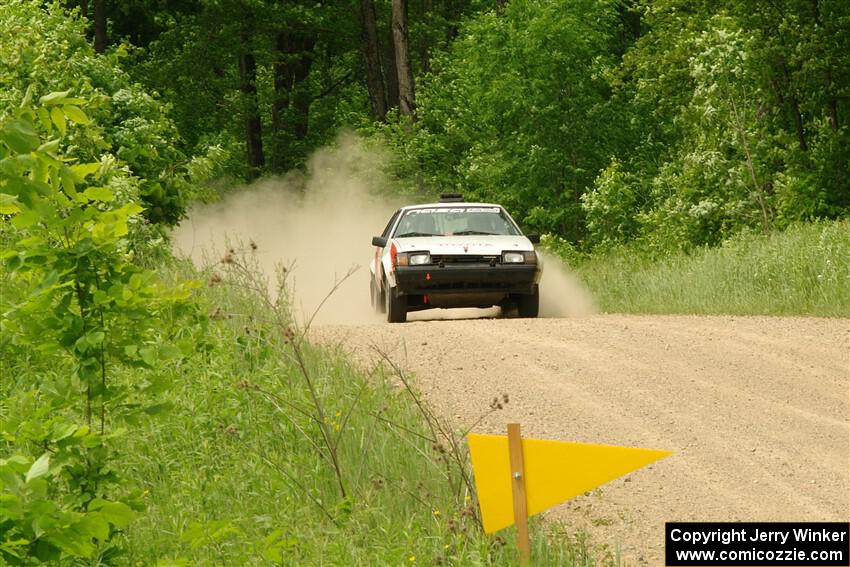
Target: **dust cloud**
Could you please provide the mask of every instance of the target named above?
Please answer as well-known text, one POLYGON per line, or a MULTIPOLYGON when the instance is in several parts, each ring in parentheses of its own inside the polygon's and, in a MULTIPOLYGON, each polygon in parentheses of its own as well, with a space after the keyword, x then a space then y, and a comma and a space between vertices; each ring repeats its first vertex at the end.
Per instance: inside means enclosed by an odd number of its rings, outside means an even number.
MULTIPOLYGON (((305 321, 315 313, 316 323, 370 323, 384 320, 370 306, 368 283, 372 236, 380 234, 392 213, 406 202, 400 197, 381 195, 386 186, 380 167, 386 158, 380 151, 366 147, 352 133, 341 134, 333 146, 319 150, 308 161, 305 173, 293 172, 281 177, 263 180, 232 192, 220 202, 191 208, 187 219, 174 230, 173 239, 177 254, 189 257, 199 268, 221 258, 229 243, 257 243, 255 258, 266 275, 273 279, 276 265, 293 266, 289 280, 294 296, 295 311, 305 321), (328 297, 330 290, 353 268, 353 273, 328 297), (316 311, 326 297, 324 305, 316 311)), ((561 262, 552 256, 546 257, 541 289, 541 317, 579 316, 593 313, 593 303, 589 294, 561 262)), ((500 316, 500 309, 432 310, 411 314, 410 320, 488 317, 500 316)))
POLYGON ((561 260, 551 255, 544 254, 544 269, 540 284, 540 316, 548 318, 563 317, 574 317, 590 315, 596 312, 596 308, 592 296, 589 291, 561 260))
POLYGON ((293 286, 295 312, 308 319, 339 280, 351 269, 356 269, 327 300, 315 317, 315 322, 336 323, 362 323, 382 320, 371 310, 368 283, 372 236, 380 234, 391 215, 401 204, 379 195, 384 183, 380 167, 384 159, 379 151, 367 148, 352 134, 342 134, 333 146, 319 150, 308 161, 305 173, 291 173, 279 178, 266 179, 234 191, 219 203, 194 207, 172 236, 177 253, 189 257, 199 266, 222 257, 227 242, 255 242, 258 248, 255 253, 261 268, 272 278, 277 264, 288 266, 294 263, 289 282, 293 286))

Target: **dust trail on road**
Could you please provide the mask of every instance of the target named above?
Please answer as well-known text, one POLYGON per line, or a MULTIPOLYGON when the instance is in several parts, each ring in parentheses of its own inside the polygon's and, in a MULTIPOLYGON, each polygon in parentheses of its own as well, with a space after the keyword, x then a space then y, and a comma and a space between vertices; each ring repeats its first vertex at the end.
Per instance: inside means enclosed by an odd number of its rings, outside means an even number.
POLYGON ((191 258, 198 265, 221 258, 228 242, 256 242, 259 263, 268 275, 274 274, 275 265, 294 263, 293 278, 296 308, 303 314, 311 315, 337 281, 353 268, 358 270, 328 299, 315 321, 343 323, 376 321, 368 300, 368 262, 371 253, 370 238, 381 231, 390 216, 401 204, 379 194, 384 184, 380 166, 386 158, 379 151, 368 149, 352 134, 343 134, 333 146, 318 151, 309 159, 305 174, 291 173, 279 178, 267 179, 230 193, 222 202, 195 207, 173 234, 176 251, 191 258))
POLYGON ((590 315, 596 312, 594 302, 590 293, 579 280, 562 261, 551 255, 544 254, 544 270, 540 285, 540 316, 549 318, 556 317, 570 317, 590 315))
MULTIPOLYGON (((373 252, 371 237, 380 233, 393 212, 410 201, 398 196, 388 197, 382 167, 388 157, 378 150, 367 147, 351 133, 341 135, 333 146, 319 150, 308 161, 305 173, 292 172, 282 177, 267 179, 233 191, 220 202, 191 208, 187 219, 173 233, 176 252, 191 258, 197 266, 216 262, 230 244, 256 242, 259 265, 271 279, 275 273, 275 266, 295 264, 292 277, 295 311, 308 318, 339 280, 352 268, 357 271, 340 285, 318 313, 316 323, 368 323, 382 320, 371 309, 368 289, 369 261, 373 252)), ((593 311, 590 295, 556 257, 547 257, 541 289, 541 317, 586 315, 593 311)), ((412 319, 499 317, 500 309, 485 310, 434 310, 416 314, 412 319)))

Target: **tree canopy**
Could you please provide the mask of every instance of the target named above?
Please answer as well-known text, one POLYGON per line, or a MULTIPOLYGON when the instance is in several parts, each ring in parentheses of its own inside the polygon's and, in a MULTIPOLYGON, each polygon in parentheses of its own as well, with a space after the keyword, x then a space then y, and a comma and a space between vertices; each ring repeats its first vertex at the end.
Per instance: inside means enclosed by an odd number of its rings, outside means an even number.
POLYGON ((4 91, 7 102, 19 97, 31 75, 39 88, 68 89, 84 82, 105 95, 115 120, 103 134, 145 183, 141 193, 160 206, 146 215, 172 223, 181 209, 179 178, 172 175, 190 156, 213 157, 218 173, 245 180, 301 168, 309 154, 347 127, 390 148, 396 158, 390 169, 399 183, 428 193, 456 189, 476 198, 500 201, 510 208, 528 229, 556 234, 587 250, 637 241, 658 249, 716 243, 744 227, 766 231, 797 221, 846 216, 850 208, 848 98, 850 83, 850 7, 839 0, 760 0, 756 1, 616 0, 350 0, 328 3, 299 0, 133 0, 122 2, 79 0, 45 9, 33 2, 15 0, 13 12, 28 13, 27 33, 4 41, 4 58, 19 73, 14 88, 4 91), (27 55, 37 45, 50 46, 45 59, 27 55), (36 40, 36 35, 74 39, 57 44, 36 40), (96 59, 93 46, 101 34, 105 54, 96 59))

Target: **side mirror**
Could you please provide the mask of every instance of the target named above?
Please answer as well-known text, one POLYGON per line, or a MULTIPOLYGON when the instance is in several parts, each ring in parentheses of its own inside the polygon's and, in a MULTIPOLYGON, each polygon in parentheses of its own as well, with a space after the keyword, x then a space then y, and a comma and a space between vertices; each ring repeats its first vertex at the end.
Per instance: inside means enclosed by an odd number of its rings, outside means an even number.
POLYGON ((539 244, 540 242, 540 235, 534 234, 530 235, 527 235, 528 240, 533 244, 539 244))
POLYGON ((383 237, 379 236, 373 236, 371 242, 373 246, 381 247, 381 248, 385 247, 387 243, 387 239, 383 237))

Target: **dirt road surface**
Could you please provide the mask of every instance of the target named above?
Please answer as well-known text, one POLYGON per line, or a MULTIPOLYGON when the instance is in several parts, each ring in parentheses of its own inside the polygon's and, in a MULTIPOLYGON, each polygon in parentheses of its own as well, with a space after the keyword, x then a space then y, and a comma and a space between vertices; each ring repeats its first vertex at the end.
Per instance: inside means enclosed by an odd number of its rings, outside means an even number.
POLYGON ((550 510, 546 515, 588 532, 592 544, 619 552, 626 565, 663 565, 664 521, 846 521, 850 514, 850 333, 847 319, 595 315, 568 319, 506 319, 420 320, 405 324, 329 325, 316 327, 312 333, 322 341, 341 342, 361 364, 371 362, 370 346, 378 346, 414 374, 426 398, 460 429, 469 426, 486 410, 493 397, 507 392, 511 400, 504 410, 489 415, 475 430, 484 433, 503 433, 507 422, 521 422, 524 436, 671 450, 674 455, 550 510))

